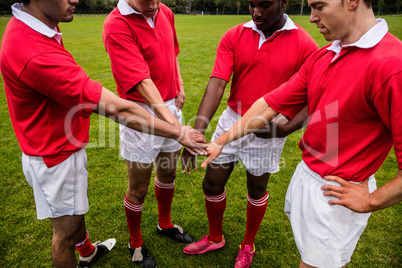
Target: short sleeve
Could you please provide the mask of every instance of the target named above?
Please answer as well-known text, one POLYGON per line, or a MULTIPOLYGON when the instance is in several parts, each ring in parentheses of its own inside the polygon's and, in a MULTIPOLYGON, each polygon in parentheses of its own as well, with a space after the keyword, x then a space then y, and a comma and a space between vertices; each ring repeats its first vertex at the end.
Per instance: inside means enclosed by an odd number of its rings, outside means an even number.
POLYGON ((402 99, 402 72, 393 75, 388 79, 385 82, 380 88, 373 96, 373 103, 384 124, 392 133, 395 152, 398 164, 400 169, 402 169, 402 111, 400 102, 402 99))
MULTIPOLYGON (((122 33, 109 33, 105 41, 105 46, 111 60, 111 65, 114 77, 124 93, 126 94, 136 85, 145 79, 151 78, 150 69, 134 38, 128 34, 122 33)), ((126 29, 129 33, 130 29, 126 29)), ((123 24, 118 24, 123 26, 123 24)))
POLYGON ((211 77, 215 77, 220 78, 229 82, 234 69, 234 57, 233 44, 231 41, 231 29, 225 33, 221 39, 217 49, 216 57, 213 70, 211 76, 211 77))
POLYGON ((174 40, 175 52, 176 57, 178 56, 180 52, 178 40, 176 31, 175 24, 174 14, 169 10, 170 11, 171 21, 171 26, 173 30, 174 38, 173 36, 174 40))
POLYGON ((77 110, 79 115, 85 118, 89 117, 99 102, 102 88, 102 84, 98 82, 91 80, 82 68, 75 62, 70 54, 66 53, 42 53, 30 59, 20 74, 19 77, 27 86, 44 95, 70 110, 74 109, 77 110))

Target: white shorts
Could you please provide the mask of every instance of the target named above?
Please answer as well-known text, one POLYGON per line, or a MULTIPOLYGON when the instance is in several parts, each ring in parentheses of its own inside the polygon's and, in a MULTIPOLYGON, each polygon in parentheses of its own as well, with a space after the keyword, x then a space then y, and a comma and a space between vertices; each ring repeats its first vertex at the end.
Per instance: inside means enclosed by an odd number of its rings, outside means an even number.
MULTIPOLYGON (((182 147, 182 145, 173 139, 163 137, 140 132, 129 128, 123 125, 119 125, 120 129, 120 152, 122 157, 127 160, 147 164, 152 163, 156 158, 160 152, 170 153, 179 151, 182 147)), ((180 123, 182 122, 182 114, 181 110, 178 110, 175 104, 175 98, 166 102, 165 103, 170 110, 180 123)), ((155 115, 153 111, 143 102, 135 102, 144 108, 153 115, 155 115)))
POLYGON ((27 181, 33 189, 38 219, 55 218, 67 215, 84 215, 89 209, 87 193, 88 186, 87 159, 85 148, 81 150, 73 154, 67 159, 58 165, 48 168, 41 157, 22 154, 22 161, 23 171, 27 181))
MULTIPOLYGON (((327 201, 337 199, 334 197, 324 196, 321 187, 328 184, 339 185, 338 183, 325 180, 316 173, 309 169, 307 165, 302 161, 297 167, 288 188, 285 201, 285 212, 290 220, 296 244, 300 253, 302 261, 307 264, 316 267, 341 267, 347 264, 350 260, 359 238, 365 229, 371 213, 357 213, 339 205, 329 205, 327 201)), ((373 175, 369 179, 369 191, 372 192, 376 189, 376 181, 373 175)))
MULTIPOLYGON (((279 138, 265 139, 256 137, 253 133, 248 135, 230 143, 224 147, 219 157, 212 161, 212 163, 217 164, 221 164, 242 161, 248 172, 255 176, 260 176, 266 173, 275 173, 279 171, 279 161, 286 138, 279 138)), ((211 141, 215 140, 221 135, 230 129, 241 117, 241 116, 229 107, 222 113, 211 141)))

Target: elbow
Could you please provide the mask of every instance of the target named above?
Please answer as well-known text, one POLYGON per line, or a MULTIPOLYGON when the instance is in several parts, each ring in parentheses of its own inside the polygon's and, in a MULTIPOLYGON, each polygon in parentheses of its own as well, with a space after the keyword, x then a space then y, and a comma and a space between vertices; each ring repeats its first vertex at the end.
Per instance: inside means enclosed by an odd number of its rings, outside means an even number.
POLYGON ((107 104, 99 107, 101 109, 98 109, 98 113, 103 115, 114 121, 118 122, 122 121, 129 111, 130 106, 129 105, 128 101, 122 99, 118 100, 118 101, 110 103, 107 104))

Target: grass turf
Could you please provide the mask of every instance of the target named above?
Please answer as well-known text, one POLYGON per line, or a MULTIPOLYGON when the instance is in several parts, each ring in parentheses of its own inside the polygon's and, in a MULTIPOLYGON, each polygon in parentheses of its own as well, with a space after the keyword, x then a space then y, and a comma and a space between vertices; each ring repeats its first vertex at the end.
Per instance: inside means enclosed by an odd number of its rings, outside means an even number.
MULTIPOLYGON (((51 267, 51 246, 52 230, 50 222, 37 220, 32 190, 26 181, 22 172, 20 159, 21 153, 10 122, 2 81, 0 81, 0 154, 3 158, 0 168, 0 257, 0 267, 51 267)), ((92 242, 114 237, 118 240, 114 250, 98 262, 97 267, 124 267, 132 265, 127 249, 128 231, 124 214, 123 199, 127 183, 125 162, 119 157, 118 125, 113 122, 95 114, 91 118, 90 141, 87 147, 88 160, 90 209, 86 216, 86 223, 92 242)), ((200 256, 188 256, 182 253, 182 245, 156 235, 157 210, 153 182, 150 187, 143 211, 142 230, 144 241, 160 267, 233 267, 233 261, 245 232, 247 206, 245 168, 238 164, 227 185, 227 207, 225 214, 223 230, 227 243, 223 249, 200 256)), ((213 66, 216 48, 221 37, 228 28, 249 20, 249 16, 179 16, 175 20, 181 51, 179 56, 186 93, 186 102, 183 108, 185 125, 193 125, 199 104, 213 66)), ((253 267, 298 267, 299 255, 295 245, 290 225, 283 211, 285 193, 295 167, 302 157, 297 145, 303 129, 289 136, 281 158, 281 170, 270 178, 268 189, 270 193, 268 209, 256 239, 256 255, 253 261, 253 267)), ((402 203, 373 214, 348 267, 402 267, 402 232, 401 221, 402 203)), ((110 62, 102 44, 102 27, 105 15, 87 17, 77 15, 73 22, 60 25, 65 46, 92 79, 102 82, 105 87, 115 91, 115 85, 110 68, 110 62)), ((201 186, 204 170, 200 169, 190 175, 184 174, 178 166, 174 203, 172 207, 172 219, 197 239, 208 232, 208 227, 203 194, 201 186)), ((392 179, 398 170, 393 150, 376 175, 378 187, 392 179)), ((309 23, 308 16, 292 16, 293 20, 307 30, 321 47, 327 44, 314 25, 309 23)), ((391 33, 402 39, 402 16, 385 16, 391 33)), ((225 108, 229 90, 226 90, 222 103, 206 134, 210 139, 220 114, 225 108)), ((2 34, 9 18, 0 17, 0 33, 2 34)))

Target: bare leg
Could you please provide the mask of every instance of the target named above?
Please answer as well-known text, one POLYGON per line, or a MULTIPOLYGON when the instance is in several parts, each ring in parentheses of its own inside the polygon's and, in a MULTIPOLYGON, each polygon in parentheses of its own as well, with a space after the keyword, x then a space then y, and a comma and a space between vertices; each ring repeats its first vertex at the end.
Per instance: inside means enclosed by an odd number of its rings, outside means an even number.
POLYGON ((84 215, 74 215, 72 216, 64 216, 50 219, 52 223, 53 227, 52 252, 52 257, 55 267, 61 268, 65 268, 76 267, 75 244, 84 240, 86 236, 86 232, 85 225, 84 215))
POLYGON ((236 165, 236 161, 231 163, 221 164, 216 164, 210 163, 207 167, 206 173, 204 178, 203 185, 204 193, 208 195, 218 195, 222 193, 227 182, 233 170, 236 165))
POLYGON ((156 176, 158 181, 164 183, 168 184, 169 183, 173 183, 176 177, 176 168, 178 159, 180 155, 180 151, 176 151, 178 152, 170 153, 160 153, 157 158, 155 162, 156 164, 156 176))
POLYGON ((139 204, 143 203, 146 196, 148 192, 148 187, 150 183, 151 173, 152 173, 153 163, 145 164, 137 162, 132 162, 127 160, 127 167, 129 179, 128 187, 126 193, 126 197, 131 203, 135 204, 139 204))
POLYGON ((270 175, 270 173, 264 173, 263 175, 259 176, 255 176, 247 172, 247 187, 249 196, 254 199, 259 199, 263 197, 266 193, 266 190, 268 182, 270 175))

